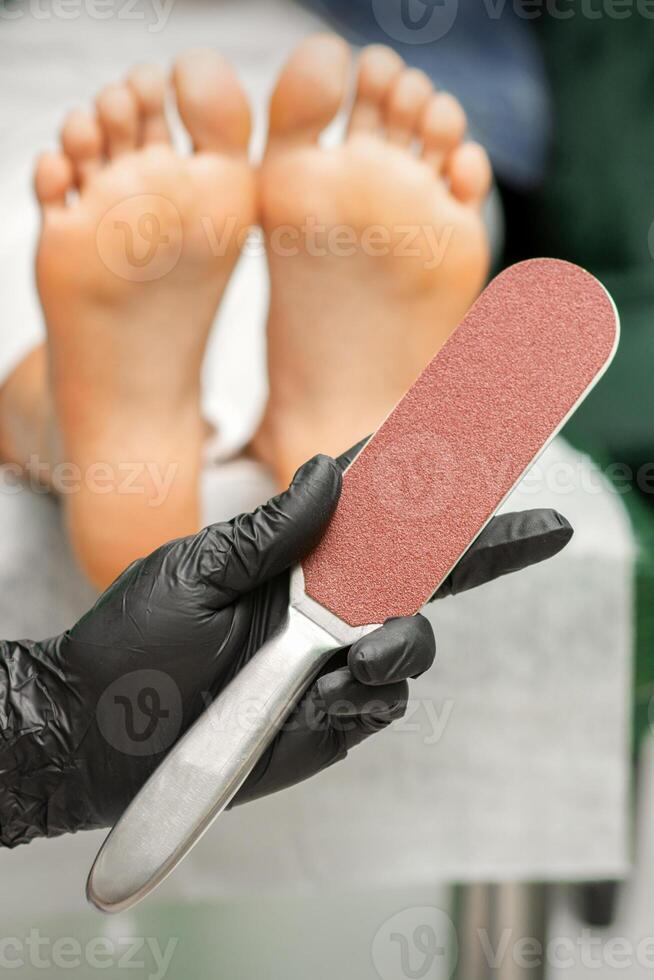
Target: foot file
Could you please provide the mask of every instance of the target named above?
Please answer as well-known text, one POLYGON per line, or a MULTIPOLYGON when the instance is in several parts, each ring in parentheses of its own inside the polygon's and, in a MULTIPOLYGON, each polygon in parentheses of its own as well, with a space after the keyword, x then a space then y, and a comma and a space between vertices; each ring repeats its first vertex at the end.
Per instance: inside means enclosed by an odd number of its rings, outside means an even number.
POLYGON ((86 885, 89 901, 104 911, 121 911, 143 898, 165 878, 231 800, 306 689, 336 648, 350 644, 389 617, 415 614, 425 604, 534 461, 606 369, 616 349, 619 329, 616 309, 606 290, 584 270, 563 261, 541 259, 519 263, 498 276, 346 471, 339 505, 319 546, 292 572, 288 618, 282 631, 266 643, 177 744, 134 799, 103 844, 86 885))

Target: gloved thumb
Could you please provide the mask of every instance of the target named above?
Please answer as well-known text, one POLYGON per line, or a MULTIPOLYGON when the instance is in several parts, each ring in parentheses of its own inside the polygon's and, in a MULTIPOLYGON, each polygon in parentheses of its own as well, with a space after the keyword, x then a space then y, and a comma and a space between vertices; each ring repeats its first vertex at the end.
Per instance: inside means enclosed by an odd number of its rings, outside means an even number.
POLYGON ((228 523, 212 525, 200 533, 202 553, 201 563, 203 579, 218 590, 218 605, 228 605, 238 596, 253 590, 300 560, 318 543, 337 504, 342 488, 341 470, 335 460, 325 455, 316 455, 298 470, 288 490, 274 497, 251 513, 241 515, 228 523))

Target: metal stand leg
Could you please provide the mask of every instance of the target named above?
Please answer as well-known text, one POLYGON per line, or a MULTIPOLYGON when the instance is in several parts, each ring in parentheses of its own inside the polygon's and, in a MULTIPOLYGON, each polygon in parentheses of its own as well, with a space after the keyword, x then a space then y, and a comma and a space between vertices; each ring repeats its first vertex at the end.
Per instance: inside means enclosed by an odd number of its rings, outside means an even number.
POLYGON ((474 884, 460 887, 458 897, 458 922, 459 956, 456 976, 458 980, 543 980, 545 973, 544 954, 547 936, 546 904, 547 886, 536 884, 509 884, 474 884))

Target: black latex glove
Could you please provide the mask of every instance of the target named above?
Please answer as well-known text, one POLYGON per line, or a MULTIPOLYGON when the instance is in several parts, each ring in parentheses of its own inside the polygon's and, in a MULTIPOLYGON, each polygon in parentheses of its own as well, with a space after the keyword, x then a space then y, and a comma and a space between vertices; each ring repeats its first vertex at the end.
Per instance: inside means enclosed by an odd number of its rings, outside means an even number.
MULTIPOLYGON (((302 466, 289 489, 254 512, 166 545, 129 567, 73 629, 48 642, 0 643, 0 843, 10 846, 35 837, 112 824, 176 740, 284 620, 288 602, 288 568, 306 554, 319 539, 341 493, 341 465, 324 455, 302 466)), ((425 671, 433 662, 435 647, 431 626, 422 616, 391 620, 340 654, 313 685, 238 794, 237 803, 269 793, 304 779, 347 755, 347 750, 402 715, 408 695, 407 679, 425 671)), ((497 518, 473 546, 438 593, 451 594, 552 555, 563 547, 573 531, 553 510, 497 518)))

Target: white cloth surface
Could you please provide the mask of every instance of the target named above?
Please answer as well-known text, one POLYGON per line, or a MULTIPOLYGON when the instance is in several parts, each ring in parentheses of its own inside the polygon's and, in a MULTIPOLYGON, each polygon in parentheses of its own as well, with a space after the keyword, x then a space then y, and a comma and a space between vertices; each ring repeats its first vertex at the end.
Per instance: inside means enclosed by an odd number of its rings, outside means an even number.
MULTIPOLYGON (((293 789, 226 814, 157 893, 160 899, 289 893, 333 887, 411 886, 438 880, 545 878, 572 879, 622 875, 628 864, 628 753, 633 545, 623 508, 588 462, 559 438, 503 507, 507 510, 554 505, 576 528, 571 544, 553 560, 470 593, 428 606, 439 649, 437 665, 412 686, 412 712, 405 721, 357 748, 344 763, 293 789)), ((0 621, 6 636, 50 635, 68 626, 89 604, 93 594, 74 570, 54 500, 24 492, 0 495, 0 621)), ((1 855, 5 902, 30 902, 37 893, 53 908, 82 908, 82 878, 103 834, 94 833, 33 844, 1 855), (68 869, 53 890, 51 876, 55 867, 68 869)), ((256 463, 243 460, 206 470, 204 481, 205 520, 223 519, 266 498, 273 487, 256 463)))

